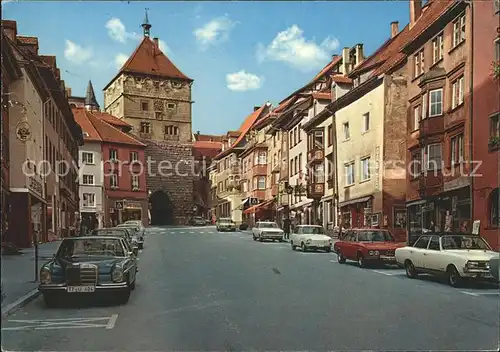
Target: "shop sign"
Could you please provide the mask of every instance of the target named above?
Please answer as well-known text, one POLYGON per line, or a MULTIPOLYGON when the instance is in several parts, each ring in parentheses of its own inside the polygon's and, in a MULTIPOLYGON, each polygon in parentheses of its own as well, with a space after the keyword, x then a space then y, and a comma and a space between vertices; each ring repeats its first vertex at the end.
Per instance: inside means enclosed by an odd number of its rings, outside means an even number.
POLYGON ((138 202, 133 202, 127 201, 126 204, 126 208, 131 208, 138 209, 142 208, 140 203, 138 202))
POLYGON ((116 201, 115 204, 115 209, 120 210, 122 210, 124 207, 124 202, 122 201, 116 201))
POLYGON ((480 229, 480 220, 477 220, 473 222, 472 234, 479 235, 480 229))
POLYGON ((43 187, 41 183, 33 177, 31 177, 33 176, 29 177, 29 189, 33 191, 40 196, 43 197, 43 187))

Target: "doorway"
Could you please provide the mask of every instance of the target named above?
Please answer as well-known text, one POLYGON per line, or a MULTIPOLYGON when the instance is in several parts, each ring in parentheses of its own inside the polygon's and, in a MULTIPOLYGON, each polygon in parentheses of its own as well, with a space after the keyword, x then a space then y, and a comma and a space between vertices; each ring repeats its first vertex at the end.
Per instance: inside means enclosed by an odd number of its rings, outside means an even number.
POLYGON ((161 191, 155 191, 150 197, 149 201, 151 205, 151 225, 170 225, 174 224, 173 209, 173 205, 169 197, 165 192, 161 191))

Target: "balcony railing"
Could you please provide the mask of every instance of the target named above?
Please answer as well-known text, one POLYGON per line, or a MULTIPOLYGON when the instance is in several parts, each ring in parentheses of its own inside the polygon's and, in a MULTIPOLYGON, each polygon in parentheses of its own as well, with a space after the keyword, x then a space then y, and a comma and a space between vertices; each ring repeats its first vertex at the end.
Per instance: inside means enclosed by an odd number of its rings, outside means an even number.
POLYGON ((319 148, 314 148, 308 152, 308 163, 314 163, 323 162, 324 158, 324 150, 319 148))
POLYGON ((325 184, 323 183, 308 183, 307 186, 307 197, 313 199, 318 199, 324 196, 325 188, 325 184))

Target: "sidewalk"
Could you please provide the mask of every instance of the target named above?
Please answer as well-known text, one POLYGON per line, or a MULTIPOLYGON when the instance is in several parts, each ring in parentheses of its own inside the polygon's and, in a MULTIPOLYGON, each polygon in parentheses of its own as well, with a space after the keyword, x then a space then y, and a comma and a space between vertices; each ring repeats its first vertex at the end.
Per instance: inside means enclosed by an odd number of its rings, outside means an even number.
MULTIPOLYGON (((23 255, 2 255, 1 260, 1 276, 5 297, 1 304, 2 312, 2 316, 8 314, 17 309, 38 295, 37 287, 39 282, 34 282, 35 276, 35 247, 22 250, 23 255)), ((39 271, 42 265, 52 258, 60 243, 60 241, 41 243, 38 248, 39 255, 37 271, 39 271)))

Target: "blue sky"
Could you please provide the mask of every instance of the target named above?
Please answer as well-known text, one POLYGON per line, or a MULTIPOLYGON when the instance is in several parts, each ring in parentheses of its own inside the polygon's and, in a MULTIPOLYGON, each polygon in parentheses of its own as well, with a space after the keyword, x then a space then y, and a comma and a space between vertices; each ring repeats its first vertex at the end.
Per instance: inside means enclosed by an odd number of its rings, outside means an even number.
POLYGON ((17 20, 19 34, 39 37, 40 54, 55 55, 64 80, 72 89, 74 95, 84 95, 88 80, 92 79, 101 107, 103 99, 102 89, 116 74, 119 66, 133 51, 141 39, 144 8, 149 8, 149 18, 152 25, 151 36, 160 38, 162 48, 182 72, 195 80, 193 88, 193 132, 199 130, 203 133, 223 133, 237 128, 254 107, 268 101, 275 104, 306 83, 329 61, 332 54, 340 54, 343 47, 350 47, 357 43, 364 43, 365 54, 369 55, 390 36, 390 21, 399 21, 401 30, 407 23, 409 15, 409 1, 354 2, 350 1, 320 2, 196 2, 129 2, 124 1, 102 2, 25 2, 11 1, 3 4, 3 19, 17 20))

